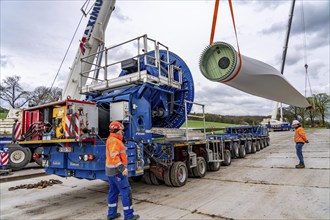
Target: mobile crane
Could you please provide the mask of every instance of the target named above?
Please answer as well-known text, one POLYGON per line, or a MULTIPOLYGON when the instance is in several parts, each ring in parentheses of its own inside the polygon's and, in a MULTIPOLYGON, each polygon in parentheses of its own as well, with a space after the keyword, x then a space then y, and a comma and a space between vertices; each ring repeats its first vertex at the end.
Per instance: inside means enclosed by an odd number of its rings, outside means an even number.
POLYGON ((194 85, 192 75, 186 63, 177 55, 169 50, 167 46, 144 35, 108 48, 104 47, 104 35, 105 29, 116 2, 112 0, 108 1, 97 0, 94 7, 76 56, 72 69, 64 90, 65 100, 40 106, 24 109, 22 115, 22 134, 19 143, 23 148, 43 148, 43 152, 34 155, 41 158, 46 173, 62 176, 72 176, 77 178, 106 180, 105 171, 105 141, 109 133, 108 128, 110 121, 121 121, 125 126, 124 137, 127 150, 129 176, 135 179, 139 179, 143 176, 146 183, 158 185, 164 182, 169 186, 184 186, 189 176, 198 177, 204 177, 207 170, 216 171, 220 169, 220 164, 230 165, 228 161, 240 146, 241 152, 237 157, 245 155, 245 149, 249 149, 249 143, 259 141, 263 143, 268 139, 260 136, 254 138, 246 136, 220 135, 207 136, 204 132, 186 129, 179 129, 188 118, 192 105, 200 106, 204 113, 204 106, 194 102, 194 85), (131 56, 119 59, 113 56, 114 52, 126 47, 134 51, 131 56), (86 96, 86 101, 78 100, 81 93, 86 96), (120 76, 109 79, 108 76, 115 74, 120 76))
MULTIPOLYGON (((77 52, 64 88, 62 97, 66 98, 69 97, 72 99, 79 99, 82 97, 79 93, 79 74, 83 71, 90 69, 95 57, 89 55, 94 53, 104 48, 104 34, 111 15, 115 7, 115 0, 96 0, 94 4, 88 21, 82 37, 80 41, 79 48, 77 52), (84 55, 89 56, 89 61, 81 64, 80 60, 84 55)), ((49 127, 50 118, 45 115, 42 116, 34 113, 25 113, 20 115, 20 116, 13 126, 12 138, 11 143, 5 143, 7 144, 10 157, 8 165, 14 170, 18 170, 26 166, 29 162, 34 160, 37 164, 42 165, 42 160, 37 156, 43 152, 42 146, 38 146, 30 145, 23 148, 19 145, 17 143, 24 130, 25 139, 30 137, 31 135, 33 139, 38 139, 38 133, 48 131, 49 127), (43 120, 46 123, 38 123, 43 120), (22 121, 25 127, 22 127, 22 121), (43 119, 39 117, 47 117, 43 119)), ((102 59, 99 56, 95 62, 102 59)))

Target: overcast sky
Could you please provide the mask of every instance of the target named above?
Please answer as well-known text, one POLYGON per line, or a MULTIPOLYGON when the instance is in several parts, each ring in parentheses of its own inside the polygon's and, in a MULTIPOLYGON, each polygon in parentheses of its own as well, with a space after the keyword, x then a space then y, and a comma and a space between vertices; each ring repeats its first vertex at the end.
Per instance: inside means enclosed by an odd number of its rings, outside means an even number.
MULTIPOLYGON (((195 101, 205 105, 205 112, 227 115, 270 115, 273 107, 273 101, 261 98, 244 93, 223 84, 208 81, 199 71, 199 56, 209 42, 214 6, 214 0, 195 0, 167 1, 151 0, 147 1, 127 0, 117 0, 115 10, 111 17, 106 33, 106 46, 114 45, 144 34, 168 46, 170 50, 180 56, 190 68, 195 82, 195 101)), ((16 75, 21 76, 21 83, 26 90, 32 90, 38 86, 51 86, 75 30, 81 17, 80 9, 85 1, 47 0, 40 1, 24 0, 0 0, 1 4, 1 81, 9 76, 16 75)), ((297 1, 296 4, 284 75, 291 84, 305 96, 305 59, 309 67, 308 71, 311 87, 307 86, 307 96, 318 93, 329 93, 329 28, 329 0, 312 0, 308 1, 297 1)), ((248 0, 244 1, 233 1, 237 29, 241 53, 269 64, 280 70, 282 54, 286 35, 289 16, 292 1, 248 0)), ((225 41, 236 47, 235 39, 227 1, 220 1, 217 25, 214 41, 225 41)), ((80 41, 88 19, 84 19, 58 77, 54 85, 62 89, 80 41)))

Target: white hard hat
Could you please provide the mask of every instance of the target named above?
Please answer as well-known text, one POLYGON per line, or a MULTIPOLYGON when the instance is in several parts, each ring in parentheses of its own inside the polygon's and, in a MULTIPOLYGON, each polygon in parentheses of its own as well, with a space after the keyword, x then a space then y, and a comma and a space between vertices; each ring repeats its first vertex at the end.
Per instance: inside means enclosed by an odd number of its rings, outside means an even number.
POLYGON ((293 120, 292 125, 297 125, 301 123, 297 120, 293 120))

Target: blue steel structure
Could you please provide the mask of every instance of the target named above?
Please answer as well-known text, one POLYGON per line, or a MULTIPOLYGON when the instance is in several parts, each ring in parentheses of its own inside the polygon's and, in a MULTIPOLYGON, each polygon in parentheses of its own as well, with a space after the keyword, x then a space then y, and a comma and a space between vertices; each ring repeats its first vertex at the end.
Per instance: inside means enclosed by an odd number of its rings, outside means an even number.
POLYGON ((111 54, 115 54, 114 50, 122 50, 116 46, 102 50, 95 56, 104 57, 104 65, 94 64, 95 68, 88 72, 82 72, 81 77, 91 78, 91 83, 81 87, 81 93, 87 97, 85 101, 67 99, 67 100, 23 110, 23 115, 27 120, 23 121, 23 139, 18 143, 24 147, 43 147, 44 151, 39 156, 43 158, 43 163, 46 173, 65 177, 70 176, 85 179, 98 179, 107 180, 105 173, 105 143, 109 133, 108 127, 111 121, 119 121, 124 124, 124 143, 127 149, 129 177, 137 180, 144 176, 145 183, 158 185, 165 181, 165 185, 178 187, 185 185, 188 177, 204 177, 207 170, 216 171, 220 169, 220 164, 229 165, 232 158, 245 157, 246 153, 254 153, 249 147, 266 143, 268 136, 263 127, 257 126, 244 126, 227 128, 225 134, 205 135, 204 133, 180 128, 185 121, 194 103, 194 84, 191 72, 186 64, 179 56, 172 52, 164 45, 145 35, 119 45, 118 47, 131 43, 138 46, 137 54, 110 63, 111 54), (25 132, 29 126, 28 122, 32 124, 51 124, 47 131, 39 130, 35 136, 24 138, 25 132), (107 79, 108 75, 117 71, 118 77, 107 79), (94 71, 97 76, 104 75, 103 79, 90 77, 94 71), (153 50, 148 50, 147 41, 154 45, 153 50), (144 45, 140 46, 140 40, 144 45))
MULTIPOLYGON (((115 4, 114 0, 105 1, 97 0, 83 37, 64 91, 64 97, 68 96, 65 100, 25 109, 22 114, 22 135, 19 141, 20 146, 27 148, 43 149, 42 153, 33 153, 35 158, 41 158, 46 173, 65 177, 70 176, 86 179, 100 179, 107 180, 105 173, 105 143, 109 133, 108 127, 111 121, 120 121, 126 128, 124 132, 125 145, 127 149, 129 177, 137 179, 144 176, 145 183, 159 185, 163 180, 167 186, 182 186, 186 183, 188 176, 199 177, 205 176, 206 170, 215 171, 219 170, 221 162, 226 162, 227 157, 242 157, 242 147, 238 150, 244 139, 236 134, 216 135, 208 138, 204 133, 185 129, 179 129, 185 121, 191 110, 194 103, 194 84, 191 72, 185 62, 179 56, 172 52, 164 45, 144 35, 135 39, 108 48, 104 47, 104 37, 105 29, 115 4), (85 95, 85 101, 78 100, 81 94, 85 95), (135 50, 136 54, 130 54, 135 50)), ((261 139, 259 135, 252 134, 251 141, 255 143, 261 139)))

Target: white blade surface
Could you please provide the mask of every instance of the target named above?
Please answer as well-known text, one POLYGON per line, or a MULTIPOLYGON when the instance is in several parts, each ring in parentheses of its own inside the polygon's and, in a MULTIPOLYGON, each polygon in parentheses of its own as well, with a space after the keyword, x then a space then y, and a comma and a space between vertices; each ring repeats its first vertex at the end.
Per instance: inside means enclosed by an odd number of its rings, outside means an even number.
POLYGON ((223 83, 240 90, 257 96, 272 100, 299 107, 309 107, 310 105, 304 96, 291 85, 277 69, 261 61, 242 55, 240 61, 238 54, 232 46, 224 42, 215 42, 215 43, 207 47, 203 52, 200 59, 200 69, 203 75, 209 80, 223 83))
POLYGON ((258 96, 276 101, 287 104, 299 107, 306 107, 310 106, 306 98, 289 83, 278 70, 267 64, 257 60, 242 55, 242 69, 235 78, 225 83, 226 84, 242 91, 258 96))

